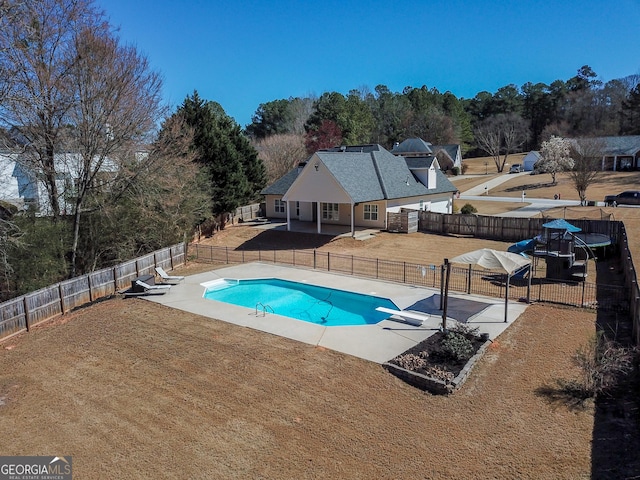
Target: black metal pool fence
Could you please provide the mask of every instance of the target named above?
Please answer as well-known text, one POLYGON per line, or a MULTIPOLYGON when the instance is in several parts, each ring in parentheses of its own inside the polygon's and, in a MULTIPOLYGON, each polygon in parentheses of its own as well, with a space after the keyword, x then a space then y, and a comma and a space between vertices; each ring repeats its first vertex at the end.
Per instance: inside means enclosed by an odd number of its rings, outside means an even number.
MULTIPOLYGON (((197 244, 189 244, 187 251, 188 260, 218 264, 241 264, 253 262, 261 262, 286 265, 419 286, 440 289, 443 276, 443 265, 413 263, 409 262, 360 257, 315 250, 236 250, 232 248, 197 244)), ((612 309, 620 311, 628 311, 628 300, 625 286, 605 285, 584 281, 560 281, 536 277, 534 272, 529 293, 529 301, 551 303, 586 308, 612 309)), ((449 291, 500 298, 504 298, 505 294, 507 275, 495 273, 482 269, 452 266, 449 287, 449 291)), ((511 277, 509 285, 509 298, 513 300, 527 299, 528 280, 511 277)))

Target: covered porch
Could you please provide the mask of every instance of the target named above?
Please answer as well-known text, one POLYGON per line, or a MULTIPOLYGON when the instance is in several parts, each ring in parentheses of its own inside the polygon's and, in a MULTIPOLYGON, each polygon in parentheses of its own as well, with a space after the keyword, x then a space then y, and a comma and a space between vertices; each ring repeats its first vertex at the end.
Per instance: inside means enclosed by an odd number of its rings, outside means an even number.
POLYGON ((327 235, 335 237, 349 237, 361 240, 373 237, 382 230, 378 228, 372 228, 360 226, 353 226, 322 223, 319 232, 316 222, 305 221, 289 219, 288 221, 270 221, 267 223, 256 224, 256 228, 281 230, 302 233, 307 233, 327 235))

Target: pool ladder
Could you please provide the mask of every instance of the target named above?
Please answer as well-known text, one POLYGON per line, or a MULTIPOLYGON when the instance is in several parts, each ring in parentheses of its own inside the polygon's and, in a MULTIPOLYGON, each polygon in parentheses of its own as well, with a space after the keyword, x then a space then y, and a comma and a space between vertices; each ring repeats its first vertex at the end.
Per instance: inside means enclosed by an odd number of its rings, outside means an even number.
POLYGON ((259 312, 258 311, 260 306, 262 310, 262 316, 265 317, 268 310, 271 313, 275 313, 273 309, 270 305, 266 304, 266 305, 261 302, 257 302, 255 312, 255 316, 257 317, 259 312))

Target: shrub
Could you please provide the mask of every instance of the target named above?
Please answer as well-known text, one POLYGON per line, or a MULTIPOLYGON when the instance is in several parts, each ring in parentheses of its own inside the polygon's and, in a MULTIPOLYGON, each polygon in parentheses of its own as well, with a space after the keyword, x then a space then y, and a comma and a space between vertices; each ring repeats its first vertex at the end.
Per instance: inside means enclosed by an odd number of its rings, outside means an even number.
POLYGON ((454 325, 448 330, 468 336, 479 337, 479 327, 466 324, 462 323, 454 323, 454 325))
POLYGON ((477 209, 472 205, 468 203, 461 208, 461 213, 464 214, 470 214, 477 213, 477 209))
POLYGON ((451 169, 451 171, 452 175, 457 176, 460 174, 460 168, 456 166, 451 169))
POLYGON ((459 362, 468 360, 475 352, 475 351, 472 341, 463 333, 455 331, 448 331, 442 341, 442 350, 445 355, 459 362))
POLYGON ((467 164, 463 162, 462 165, 461 171, 463 175, 464 174, 465 174, 468 169, 468 164, 467 164))
POLYGON ((610 389, 616 385, 619 376, 629 373, 633 368, 633 364, 636 354, 636 350, 623 347, 614 341, 607 339, 603 332, 599 331, 590 339, 588 343, 579 348, 574 357, 574 361, 581 371, 581 377, 574 386, 576 391, 588 396, 595 396, 610 389))

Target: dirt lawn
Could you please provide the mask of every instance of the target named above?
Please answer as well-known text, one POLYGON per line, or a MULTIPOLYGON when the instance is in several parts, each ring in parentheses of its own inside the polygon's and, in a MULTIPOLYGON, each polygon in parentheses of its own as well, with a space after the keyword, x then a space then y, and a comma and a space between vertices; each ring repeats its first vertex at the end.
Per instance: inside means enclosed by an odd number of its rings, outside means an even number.
MULTIPOLYGON (((0 352, 0 411, 3 428, 0 445, 3 454, 72 455, 76 478, 255 478, 296 479, 307 478, 392 479, 491 478, 586 479, 591 477, 591 443, 594 425, 594 405, 573 409, 554 395, 557 380, 576 377, 571 355, 594 333, 595 313, 533 304, 492 346, 462 389, 451 397, 431 396, 401 382, 377 365, 360 359, 134 299, 114 298, 88 307, 3 343, 0 352)), ((357 242, 347 239, 326 242, 321 248, 387 258, 426 258, 427 252, 447 247, 452 253, 490 245, 494 242, 417 234, 357 242)), ((256 242, 269 243, 266 236, 246 227, 234 227, 211 239, 250 249, 256 242)), ((317 242, 317 236, 294 239, 287 233, 276 239, 277 244, 317 242)), ((191 263, 181 271, 187 274, 212 267, 191 263)), ((427 261, 442 262, 441 254, 427 261)))

